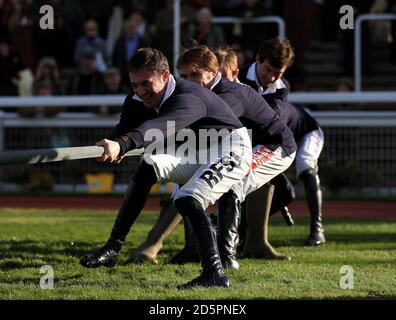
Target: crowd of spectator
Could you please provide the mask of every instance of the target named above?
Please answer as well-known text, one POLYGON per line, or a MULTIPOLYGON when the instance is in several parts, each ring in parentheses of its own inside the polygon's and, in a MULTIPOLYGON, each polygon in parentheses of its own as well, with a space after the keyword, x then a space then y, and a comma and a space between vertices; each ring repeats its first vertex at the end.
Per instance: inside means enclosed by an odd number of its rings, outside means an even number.
MULTIPOLYGON (((173 66, 173 0, 159 1, 124 1, 30 0, 0 0, 0 95, 5 96, 30 95, 58 95, 65 94, 78 95, 124 93, 129 89, 127 62, 138 48, 149 46, 156 47, 165 53, 173 66), (54 29, 41 29, 39 22, 41 17, 40 10, 41 5, 51 5, 54 10, 54 29), (28 88, 21 91, 21 87, 28 88)), ((244 56, 252 58, 257 44, 265 34, 244 25, 241 30, 232 30, 214 25, 212 21, 213 11, 217 14, 249 17, 270 14, 273 1, 247 0, 219 1, 191 0, 181 2, 182 46, 189 46, 191 39, 211 47, 228 44, 240 51, 241 63, 245 62, 244 56), (241 37, 242 32, 250 35, 241 37)), ((109 113, 109 108, 102 106, 100 113, 109 113)))
MULTIPOLYGON (((168 57, 171 67, 173 63, 173 0, 152 1, 147 0, 0 0, 0 96, 35 95, 79 95, 125 93, 130 88, 126 62, 141 47, 150 46, 160 49, 168 57), (40 10, 41 5, 51 5, 54 10, 54 29, 41 29, 39 22, 41 17, 40 10)), ((262 40, 277 35, 277 25, 265 24, 229 24, 220 26, 213 23, 212 17, 222 15, 248 18, 269 15, 282 15, 284 1, 264 0, 182 0, 181 5, 181 37, 182 46, 187 47, 191 45, 191 39, 210 47, 227 46, 233 48, 238 55, 239 67, 242 68, 254 60, 257 47, 262 40)), ((353 57, 351 53, 351 33, 344 33, 340 40, 341 64, 350 72, 353 57)), ((363 12, 367 12, 374 2, 378 5, 381 1, 366 0, 364 1, 345 1, 363 12), (366 11, 361 10, 364 3, 366 11)), ((396 12, 394 0, 383 0, 387 5, 383 7, 386 12, 396 12)), ((311 0, 326 9, 335 3, 330 0, 311 0)), ((104 115, 111 113, 113 109, 106 106, 101 106, 95 110, 104 115)), ((291 83, 294 77, 300 77, 301 72, 294 76, 292 72, 300 69, 298 65, 290 71, 291 83)), ((393 58, 396 62, 396 50, 394 45, 393 58)), ((392 24, 392 30, 396 37, 395 24, 392 24)))

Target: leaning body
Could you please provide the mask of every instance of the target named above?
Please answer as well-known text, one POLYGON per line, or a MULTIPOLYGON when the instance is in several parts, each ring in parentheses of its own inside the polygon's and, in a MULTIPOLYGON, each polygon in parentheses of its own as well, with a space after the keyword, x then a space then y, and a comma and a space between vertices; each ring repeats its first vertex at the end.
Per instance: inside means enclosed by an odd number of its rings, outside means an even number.
POLYGON ((235 114, 247 128, 251 130, 253 150, 253 156, 251 168, 248 176, 233 188, 241 202, 244 201, 247 195, 256 190, 276 176, 287 169, 293 162, 297 148, 292 133, 279 116, 253 89, 245 85, 229 81, 223 77, 218 83, 213 86, 212 91, 219 95, 231 108, 235 114))
MULTIPOLYGON (((229 189, 237 177, 248 172, 250 164, 246 164, 251 155, 251 151, 247 151, 250 141, 247 130, 236 118, 227 104, 214 94, 204 88, 191 82, 180 79, 173 80, 174 88, 172 92, 162 104, 158 110, 148 110, 142 105, 138 96, 130 95, 126 98, 120 120, 112 136, 117 136, 127 135, 133 142, 134 148, 147 147, 154 141, 146 141, 144 137, 147 131, 154 129, 164 133, 164 136, 169 138, 174 132, 168 132, 170 122, 176 132, 182 129, 187 128, 194 133, 197 151, 195 157, 186 162, 183 154, 177 154, 177 144, 174 151, 161 154, 144 154, 144 161, 152 164, 159 182, 173 181, 183 185, 174 196, 174 199, 189 194, 196 198, 205 208, 216 201, 221 195, 225 188, 229 189), (220 145, 207 146, 217 150, 208 153, 211 163, 202 163, 202 158, 199 154, 199 141, 200 130, 224 130, 231 132, 225 136, 220 145), (236 166, 233 171, 225 170, 226 166, 221 170, 222 180, 216 183, 216 178, 212 179, 215 183, 208 183, 197 178, 204 174, 212 164, 225 156, 230 156, 231 153, 240 161, 240 166, 236 166), (223 185, 230 174, 230 186, 223 185)), ((163 145, 169 146, 168 140, 163 145)))
POLYGON ((97 143, 104 146, 103 161, 119 162, 127 151, 142 147, 148 148, 154 142, 147 138, 147 133, 153 130, 162 134, 165 141, 180 130, 188 128, 199 139, 199 130, 225 131, 221 145, 209 145, 214 155, 205 163, 198 162, 199 155, 186 162, 183 153, 171 152, 167 149, 157 154, 145 154, 128 187, 108 241, 103 247, 82 258, 80 262, 84 267, 114 266, 130 229, 143 209, 152 186, 159 181, 172 181, 184 184, 174 195, 175 206, 191 227, 198 245, 203 270, 201 275, 179 288, 184 289, 196 286, 216 286, 229 287, 230 283, 225 273, 218 255, 217 243, 212 233, 210 221, 205 211, 208 206, 219 198, 248 173, 252 157, 251 152, 251 142, 246 129, 223 100, 213 93, 196 84, 181 80, 175 80, 169 71, 168 63, 162 53, 154 48, 139 49, 130 62, 130 78, 135 94, 129 94, 125 101, 119 123, 110 139, 104 139, 97 143), (168 131, 172 122, 172 132, 168 131))

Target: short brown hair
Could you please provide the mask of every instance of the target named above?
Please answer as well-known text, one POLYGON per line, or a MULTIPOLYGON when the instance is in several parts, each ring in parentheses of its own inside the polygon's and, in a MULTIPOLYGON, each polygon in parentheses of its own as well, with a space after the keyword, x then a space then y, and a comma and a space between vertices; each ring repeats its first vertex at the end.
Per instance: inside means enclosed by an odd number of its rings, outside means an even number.
POLYGON ((145 68, 152 71, 162 75, 165 70, 169 70, 169 64, 166 58, 162 52, 156 49, 152 48, 142 48, 137 50, 130 60, 128 66, 130 71, 136 71, 145 68))
POLYGON ((294 52, 289 40, 286 38, 277 37, 263 42, 260 46, 258 52, 258 58, 262 64, 267 59, 272 66, 280 69, 284 67, 289 67, 293 63, 294 57, 294 52))
POLYGON ((181 53, 177 63, 177 69, 185 65, 188 65, 192 67, 193 72, 198 72, 203 69, 208 71, 217 72, 219 68, 218 60, 216 56, 207 46, 201 45, 197 45, 190 48, 186 49, 181 53))
POLYGON ((229 70, 234 71, 238 69, 238 58, 234 50, 230 48, 218 48, 215 52, 215 54, 218 60, 219 66, 220 71, 229 70))

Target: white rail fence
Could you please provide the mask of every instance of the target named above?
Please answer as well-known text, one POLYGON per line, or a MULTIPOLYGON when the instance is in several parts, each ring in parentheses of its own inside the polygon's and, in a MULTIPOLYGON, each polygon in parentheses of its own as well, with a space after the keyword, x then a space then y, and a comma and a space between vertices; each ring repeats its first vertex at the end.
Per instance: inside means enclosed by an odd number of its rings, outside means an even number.
MULTIPOLYGON (((4 108, 14 108, 38 106, 52 107, 93 106, 106 105, 112 107, 117 107, 121 106, 125 99, 125 95, 83 95, 79 96, 62 96, 40 97, 0 97, 0 110, 4 108)), ((396 91, 372 91, 368 92, 347 92, 343 93, 335 92, 293 93, 289 93, 289 102, 296 103, 314 104, 321 103, 396 103, 396 91)))

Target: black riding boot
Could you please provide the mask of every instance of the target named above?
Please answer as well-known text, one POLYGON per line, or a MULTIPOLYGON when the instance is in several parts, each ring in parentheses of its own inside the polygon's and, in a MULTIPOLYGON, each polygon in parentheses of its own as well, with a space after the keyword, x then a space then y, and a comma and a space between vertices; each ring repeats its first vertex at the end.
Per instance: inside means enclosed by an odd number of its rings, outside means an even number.
POLYGON ((191 229, 189 225, 186 220, 187 219, 183 219, 184 225, 184 232, 185 244, 183 248, 176 255, 170 259, 168 263, 180 265, 192 262, 199 262, 200 260, 199 255, 194 237, 191 229))
POLYGON ((231 287, 227 276, 225 273, 219 256, 214 231, 212 233, 211 222, 204 209, 197 200, 190 196, 188 196, 175 200, 175 205, 179 212, 187 221, 192 231, 193 235, 196 240, 198 250, 203 270, 200 276, 185 284, 178 287, 180 289, 186 289, 197 286, 211 287, 209 286, 231 287))
POLYGON ((94 251, 80 260, 81 265, 88 268, 95 268, 103 265, 108 267, 112 267, 116 264, 119 253, 127 235, 131 227, 140 213, 144 206, 152 186, 157 182, 156 175, 152 166, 143 161, 130 183, 124 197, 123 202, 115 222, 109 239, 103 247, 94 251))
POLYGON ((313 246, 322 244, 326 242, 322 221, 322 193, 320 187, 320 183, 318 175, 314 172, 310 171, 304 171, 300 176, 305 188, 306 196, 310 213, 311 219, 310 230, 310 234, 306 242, 306 246, 313 246))
POLYGON ((241 204, 236 194, 230 190, 218 200, 218 218, 217 216, 218 223, 217 242, 220 256, 224 269, 239 269, 240 266, 236 259, 236 254, 238 243, 239 243, 238 228, 241 216, 241 204))

